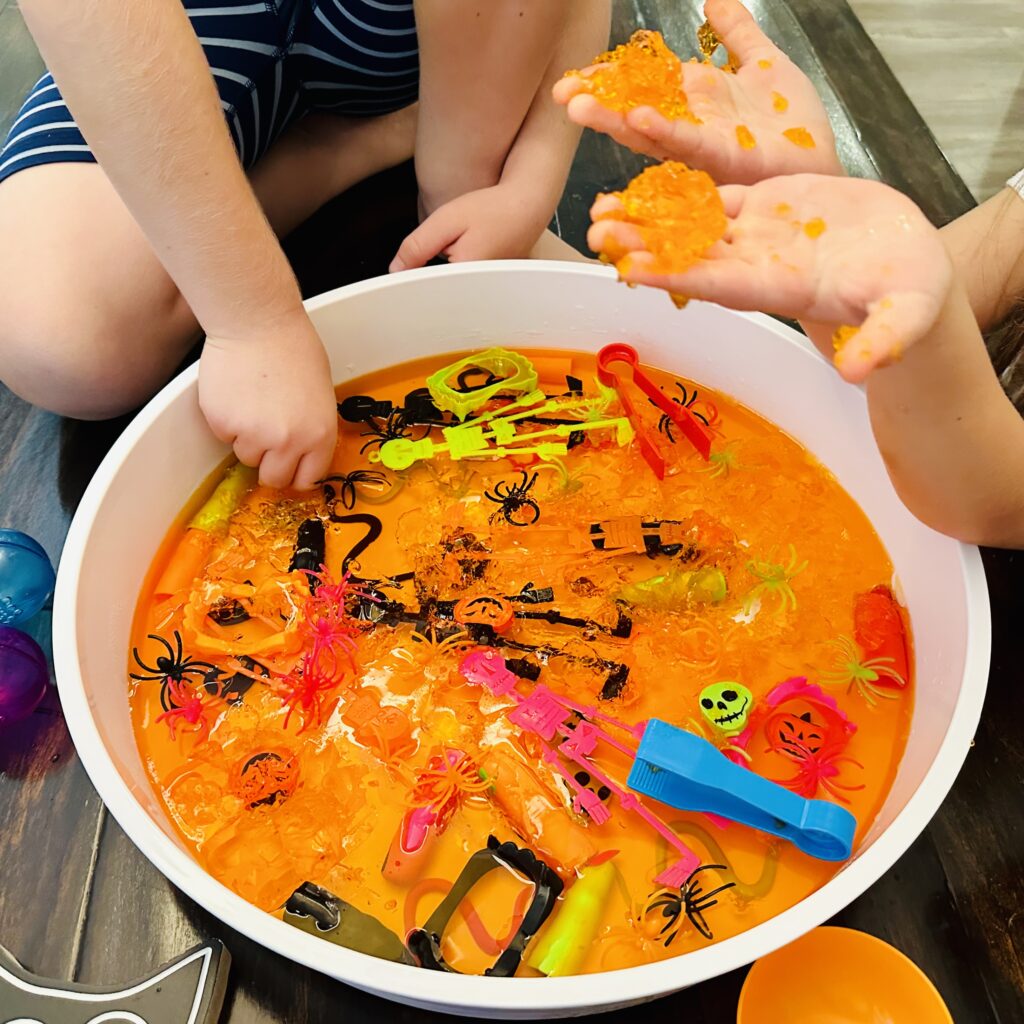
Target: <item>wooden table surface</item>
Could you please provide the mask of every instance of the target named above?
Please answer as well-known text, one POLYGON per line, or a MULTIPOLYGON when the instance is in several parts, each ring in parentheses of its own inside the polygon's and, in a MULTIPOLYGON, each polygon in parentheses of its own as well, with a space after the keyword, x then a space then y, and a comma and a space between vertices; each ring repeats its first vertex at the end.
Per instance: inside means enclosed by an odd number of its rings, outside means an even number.
MULTIPOLYGON (((327 1020, 424 1022, 442 1017, 381 1002, 276 956, 227 928, 177 891, 145 860, 106 812, 75 756, 55 691, 29 720, 0 732, 0 940, 32 970, 47 976, 112 985, 132 979, 208 936, 224 939, 234 957, 223 1021, 227 1024, 304 1024, 327 1020)), ((984 557, 993 607, 993 663, 986 711, 965 767, 938 815, 902 859, 834 922, 870 932, 897 945, 923 968, 943 993, 958 1024, 1024 1023, 1024 746, 1024 687, 1021 683, 1024 578, 1021 554, 986 551, 984 557)), ((938 224, 958 215, 973 202, 844 2, 755 0, 749 4, 770 33, 815 79, 835 120, 843 157, 852 173, 881 178, 909 193, 938 224)), ((0 388, 0 524, 33 534, 57 561, 71 516, 92 473, 125 422, 86 425, 32 409, 0 388)), ((407 166, 365 184, 336 201, 293 235, 287 246, 308 295, 382 272, 414 213, 414 180, 407 166)), ((600 137, 586 136, 556 222, 566 239, 581 245, 590 200, 599 189, 621 186, 641 162, 600 137)), ((731 1023, 744 972, 738 971, 645 1007, 607 1015, 619 1022, 731 1023)), ((694 3, 623 0, 616 7, 616 37, 622 39, 637 25, 662 28, 671 45, 686 47, 698 20, 694 3)), ((45 612, 30 625, 35 636, 48 647, 50 623, 45 612)))

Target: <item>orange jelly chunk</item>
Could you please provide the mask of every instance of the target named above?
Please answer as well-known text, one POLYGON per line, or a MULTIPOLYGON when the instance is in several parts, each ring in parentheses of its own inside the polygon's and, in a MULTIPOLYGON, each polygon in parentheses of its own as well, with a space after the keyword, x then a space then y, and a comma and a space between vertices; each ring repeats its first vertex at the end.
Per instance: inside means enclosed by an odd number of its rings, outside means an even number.
POLYGON ((742 124, 736 126, 736 135, 739 145, 746 150, 753 149, 756 145, 756 141, 753 135, 747 126, 742 124))
MULTIPOLYGON (((599 219, 621 220, 634 225, 639 229, 647 249, 656 259, 651 269, 659 273, 677 273, 693 265, 725 232, 727 221, 720 195, 711 178, 705 172, 691 169, 679 162, 669 161, 647 168, 631 182, 625 190, 615 194, 622 204, 621 209, 611 211, 599 219)), ((627 252, 609 249, 601 254, 614 263, 621 272, 625 271, 627 252)))
POLYGON ((815 239, 819 237, 826 229, 826 223, 821 217, 816 217, 806 222, 803 226, 804 233, 810 238, 815 239))
MULTIPOLYGON (((698 119, 690 112, 682 86, 681 61, 666 45, 661 34, 655 31, 639 30, 633 34, 628 42, 596 57, 593 64, 601 65, 591 74, 581 78, 586 90, 610 110, 624 112, 643 106, 651 106, 668 119, 686 119, 699 124, 698 119)), ((568 71, 566 76, 580 76, 580 71, 568 71)))
POLYGON ((815 142, 812 135, 806 128, 800 127, 793 127, 783 131, 782 134, 794 144, 803 148, 815 148, 815 142))

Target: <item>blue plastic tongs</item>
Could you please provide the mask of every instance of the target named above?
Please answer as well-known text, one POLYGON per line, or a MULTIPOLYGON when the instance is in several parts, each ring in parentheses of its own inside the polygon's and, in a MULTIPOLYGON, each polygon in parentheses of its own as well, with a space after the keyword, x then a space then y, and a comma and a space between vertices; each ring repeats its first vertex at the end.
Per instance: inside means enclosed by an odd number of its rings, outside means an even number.
POLYGON ((824 800, 803 798, 787 789, 731 761, 707 740, 657 719, 648 722, 627 782, 630 789, 682 810, 712 813, 791 841, 800 850, 821 860, 840 861, 850 857, 857 824, 856 818, 846 809, 824 800))

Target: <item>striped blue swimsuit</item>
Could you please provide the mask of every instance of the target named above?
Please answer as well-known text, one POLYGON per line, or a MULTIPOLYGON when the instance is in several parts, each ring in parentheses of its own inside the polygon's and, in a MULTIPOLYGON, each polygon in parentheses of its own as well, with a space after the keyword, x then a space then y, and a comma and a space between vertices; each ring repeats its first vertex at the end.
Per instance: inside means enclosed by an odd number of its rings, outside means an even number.
MULTIPOLYGON (((251 167, 287 127, 309 111, 329 111, 348 116, 371 116, 391 112, 415 101, 418 91, 418 53, 413 0, 182 0, 207 58, 242 166, 251 167)), ((85 141, 49 72, 36 83, 15 119, 0 155, 0 180, 28 167, 47 163, 96 162, 85 141)))

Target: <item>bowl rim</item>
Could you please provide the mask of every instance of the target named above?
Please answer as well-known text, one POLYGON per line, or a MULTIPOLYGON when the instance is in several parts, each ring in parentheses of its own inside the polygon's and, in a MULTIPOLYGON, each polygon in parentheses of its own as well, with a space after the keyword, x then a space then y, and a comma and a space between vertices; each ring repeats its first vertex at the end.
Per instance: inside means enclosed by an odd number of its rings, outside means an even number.
MULTIPOLYGON (((131 840, 168 880, 224 923, 283 956, 369 992, 407 1004, 467 1015, 480 1013, 507 1018, 524 1018, 546 1012, 595 1012, 655 998, 747 965, 818 926, 858 897, 897 861, 928 824, 950 789, 966 757, 981 712, 988 675, 991 644, 991 621, 987 585, 979 549, 956 541, 966 596, 967 630, 963 683, 948 729, 922 782, 883 833, 858 857, 822 887, 784 912, 738 935, 673 959, 596 974, 540 979, 498 979, 433 972, 387 961, 326 942, 256 908, 214 879, 147 814, 109 757, 92 713, 79 663, 76 603, 82 559, 101 503, 129 452, 173 400, 196 385, 199 365, 194 364, 175 377, 139 412, 108 452, 88 485, 69 528, 58 571, 52 617, 55 674, 68 728, 85 770, 107 808, 131 840)), ((510 260, 431 267, 358 282, 319 295, 304 303, 309 312, 365 292, 402 287, 406 282, 444 276, 517 273, 615 278, 611 268, 567 262, 510 260)), ((766 315, 726 312, 758 323, 812 358, 823 359, 802 335, 766 315)))

